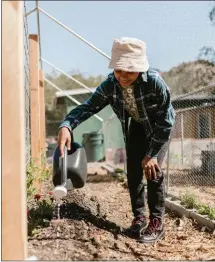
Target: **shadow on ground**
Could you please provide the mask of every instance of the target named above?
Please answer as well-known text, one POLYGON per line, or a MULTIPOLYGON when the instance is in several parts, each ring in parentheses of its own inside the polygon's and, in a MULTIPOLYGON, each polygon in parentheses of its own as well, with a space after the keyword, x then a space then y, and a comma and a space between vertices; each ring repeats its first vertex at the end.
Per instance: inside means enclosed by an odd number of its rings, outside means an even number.
POLYGON ((106 220, 105 217, 101 217, 97 215, 92 214, 90 210, 87 210, 84 208, 75 203, 66 203, 61 206, 60 211, 60 218, 64 219, 79 220, 83 220, 92 224, 98 228, 105 230, 115 235, 119 234, 123 234, 123 233, 125 229, 116 224, 116 223, 106 220))

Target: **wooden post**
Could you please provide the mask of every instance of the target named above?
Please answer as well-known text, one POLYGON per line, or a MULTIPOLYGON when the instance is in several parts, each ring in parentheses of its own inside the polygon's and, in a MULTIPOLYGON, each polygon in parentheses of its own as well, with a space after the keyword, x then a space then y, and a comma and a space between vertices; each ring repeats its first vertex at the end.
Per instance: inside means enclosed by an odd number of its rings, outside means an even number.
POLYGON ((40 105, 39 100, 40 102, 39 95, 39 51, 38 36, 36 35, 30 34, 29 37, 30 41, 29 42, 30 55, 29 53, 30 67, 30 108, 31 136, 31 156, 33 161, 40 167, 40 105))
POLYGON ((40 143, 41 141, 40 146, 41 150, 44 154, 46 153, 45 149, 45 139, 46 135, 45 128, 45 104, 44 91, 44 87, 43 72, 41 69, 39 72, 39 83, 40 103, 40 143))
POLYGON ((183 112, 181 112, 181 157, 182 163, 181 163, 183 168, 184 165, 184 123, 183 118, 184 120, 183 116, 183 112))
POLYGON ((27 257, 27 228, 26 181, 25 158, 25 128, 24 73, 23 30, 23 1, 2 1, 2 99, 2 186, 2 260, 25 260, 27 257))

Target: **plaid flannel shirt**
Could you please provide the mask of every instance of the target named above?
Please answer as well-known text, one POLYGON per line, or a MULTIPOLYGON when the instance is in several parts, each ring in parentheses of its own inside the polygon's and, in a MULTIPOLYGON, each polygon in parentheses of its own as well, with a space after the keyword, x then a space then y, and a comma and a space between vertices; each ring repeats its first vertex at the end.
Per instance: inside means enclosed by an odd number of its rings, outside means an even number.
MULTIPOLYGON (((170 92, 168 87, 161 76, 157 71, 150 68, 146 73, 141 73, 134 84, 134 94, 140 119, 145 131, 145 135, 150 139, 150 144, 146 155, 156 158, 163 144, 169 140, 171 131, 175 121, 175 112, 171 103, 170 96, 170 92)), ((83 104, 76 107, 66 116, 65 120, 61 123, 60 127, 66 127, 73 130, 80 124, 101 110, 108 105, 110 105, 120 121, 122 126, 125 144, 127 145, 128 137, 128 123, 129 115, 125 108, 125 103, 120 85, 116 79, 113 72, 111 73, 106 80, 101 83, 89 99, 83 104)))

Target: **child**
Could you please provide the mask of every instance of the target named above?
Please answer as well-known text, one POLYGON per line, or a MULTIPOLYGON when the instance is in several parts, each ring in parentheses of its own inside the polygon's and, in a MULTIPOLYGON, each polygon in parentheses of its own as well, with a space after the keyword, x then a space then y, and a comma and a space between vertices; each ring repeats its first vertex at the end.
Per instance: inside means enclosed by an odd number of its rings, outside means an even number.
POLYGON ((170 95, 169 88, 157 71, 150 69, 146 54, 146 46, 144 42, 135 38, 123 37, 114 40, 109 68, 114 70, 105 81, 103 81, 92 96, 83 104, 78 106, 70 112, 60 126, 58 137, 58 143, 62 156, 65 143, 69 150, 70 148, 72 130, 84 121, 110 104, 121 123, 126 146, 127 158, 127 171, 128 185, 134 218, 128 231, 130 235, 138 239, 138 241, 145 243, 153 243, 164 236, 163 218, 165 210, 164 176, 161 167, 170 140, 170 136, 175 119, 175 113, 170 100, 170 95), (150 213, 148 226, 145 214, 145 201, 144 186, 142 182, 143 174, 143 170, 147 179, 148 205, 150 213), (131 121, 128 128, 128 118, 131 117, 131 121))

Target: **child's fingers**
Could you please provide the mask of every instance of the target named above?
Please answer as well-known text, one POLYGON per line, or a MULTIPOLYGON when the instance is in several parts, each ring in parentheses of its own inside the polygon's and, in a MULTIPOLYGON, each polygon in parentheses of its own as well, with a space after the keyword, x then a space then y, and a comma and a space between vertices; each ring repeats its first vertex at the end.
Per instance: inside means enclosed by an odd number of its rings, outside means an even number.
POLYGON ((148 167, 147 168, 148 179, 151 180, 152 178, 152 174, 151 169, 152 168, 148 167))
POLYGON ((71 138, 67 138, 66 145, 66 147, 69 149, 67 150, 71 150, 71 138))
POLYGON ((155 166, 157 172, 161 172, 161 169, 159 165, 157 163, 155 166))
POLYGON ((152 174, 154 178, 154 179, 158 179, 157 178, 156 170, 154 166, 151 167, 152 174))

